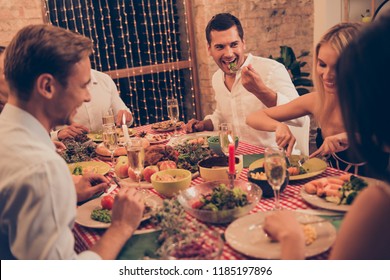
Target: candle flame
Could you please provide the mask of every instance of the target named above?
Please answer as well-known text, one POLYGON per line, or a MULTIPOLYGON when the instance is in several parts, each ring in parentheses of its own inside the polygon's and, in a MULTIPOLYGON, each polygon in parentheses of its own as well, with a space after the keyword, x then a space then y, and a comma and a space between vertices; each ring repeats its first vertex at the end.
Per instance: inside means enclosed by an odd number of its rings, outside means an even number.
POLYGON ((124 113, 123 112, 122 119, 122 124, 125 125, 126 125, 126 117, 124 113))
POLYGON ((233 138, 231 135, 228 135, 228 139, 229 143, 234 143, 233 138))

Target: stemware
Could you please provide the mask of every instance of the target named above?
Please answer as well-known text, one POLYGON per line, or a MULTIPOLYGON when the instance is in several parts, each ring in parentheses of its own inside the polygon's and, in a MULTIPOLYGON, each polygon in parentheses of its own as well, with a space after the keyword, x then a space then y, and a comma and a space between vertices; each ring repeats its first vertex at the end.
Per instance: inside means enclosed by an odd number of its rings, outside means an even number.
POLYGON ((232 125, 231 123, 221 123, 219 126, 219 137, 221 149, 223 153, 227 156, 229 155, 229 143, 232 141, 234 144, 234 135, 232 125))
POLYGON ((110 171, 114 171, 114 152, 118 145, 118 137, 116 132, 116 128, 114 124, 106 124, 104 125, 103 126, 103 142, 105 147, 110 151, 111 155, 111 167, 110 171))
POLYGON ((174 128, 174 132, 173 136, 175 137, 178 136, 176 128, 178 119, 179 119, 179 110, 178 103, 177 99, 173 98, 169 98, 168 100, 167 98, 167 103, 168 115, 173 124, 174 128))
POLYGON ((138 184, 138 188, 140 188, 140 186, 141 174, 144 168, 144 149, 142 143, 142 139, 137 137, 136 138, 132 138, 126 143, 126 147, 128 159, 129 166, 134 172, 137 178, 138 184))
POLYGON ((264 167, 267 178, 268 183, 272 186, 274 193, 275 200, 275 204, 273 210, 281 210, 282 208, 279 203, 280 188, 284 181, 286 176, 286 159, 284 149, 277 147, 269 147, 265 149, 264 158, 264 167))
POLYGON ((115 121, 113 109, 111 107, 105 112, 104 113, 102 117, 102 121, 103 125, 114 124, 115 126, 115 121))

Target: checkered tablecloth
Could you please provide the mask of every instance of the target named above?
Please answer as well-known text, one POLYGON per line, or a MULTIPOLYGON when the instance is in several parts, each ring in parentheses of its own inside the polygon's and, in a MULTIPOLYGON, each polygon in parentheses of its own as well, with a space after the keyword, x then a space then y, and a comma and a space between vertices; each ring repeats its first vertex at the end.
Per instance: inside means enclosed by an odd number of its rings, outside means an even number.
MULTIPOLYGON (((309 179, 296 181, 291 181, 284 191, 280 194, 280 203, 283 208, 291 210, 302 209, 311 209, 312 207, 301 199, 300 193, 301 187, 307 182, 314 179, 312 178, 309 179)), ((73 231, 75 238, 75 248, 76 252, 81 252, 89 248, 96 243, 104 232, 103 230, 88 228, 75 224, 73 231)), ((241 141, 236 152, 237 155, 254 154, 258 154, 264 152, 263 148, 251 145, 241 141)), ((239 253, 234 250, 225 242, 221 259, 232 260, 248 259, 248 257, 239 253)), ((274 198, 262 198, 257 205, 250 213, 254 213, 261 211, 265 212, 271 210, 274 205, 274 198)), ((316 178, 334 176, 342 175, 345 172, 328 167, 325 172, 315 177, 316 178)), ((135 128, 136 132, 144 131, 150 133, 156 133, 151 129, 151 125, 135 128)), ((142 223, 139 229, 146 231, 154 227, 146 222, 142 223)), ((248 169, 244 167, 238 179, 247 180, 247 175, 248 169)), ((208 226, 211 228, 216 230, 222 234, 225 230, 227 226, 221 226, 208 226)), ((192 180, 191 186, 204 182, 202 178, 198 177, 192 180)), ((320 259, 325 257, 327 253, 315 257, 320 259)), ((178 134, 184 134, 184 130, 179 130, 178 134)), ((188 219, 194 219, 194 218, 188 215, 188 219)), ((149 190, 157 194, 153 189, 149 190)))

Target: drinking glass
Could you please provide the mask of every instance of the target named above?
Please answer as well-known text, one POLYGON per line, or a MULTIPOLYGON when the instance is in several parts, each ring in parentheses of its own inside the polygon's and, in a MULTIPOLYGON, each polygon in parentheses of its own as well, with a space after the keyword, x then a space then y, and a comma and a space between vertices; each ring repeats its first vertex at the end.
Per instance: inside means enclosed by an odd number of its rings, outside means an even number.
POLYGON ((174 137, 178 136, 176 128, 178 119, 179 119, 179 110, 178 103, 177 99, 173 98, 169 98, 168 100, 167 98, 168 115, 174 126, 174 133, 173 135, 174 137))
POLYGON ((103 142, 105 147, 110 151, 111 155, 111 167, 110 171, 114 171, 114 152, 118 145, 118 138, 115 125, 113 124, 107 124, 103 125, 103 142))
POLYGON ((275 200, 275 204, 273 210, 281 210, 282 208, 279 203, 279 199, 280 191, 281 186, 285 180, 286 174, 286 159, 284 149, 277 147, 269 147, 265 149, 264 158, 264 167, 268 182, 272 187, 274 191, 275 200))
POLYGON ((138 188, 140 188, 140 184, 141 174, 144 168, 144 149, 142 143, 142 139, 137 137, 136 138, 132 138, 127 142, 126 147, 128 159, 129 167, 131 167, 137 177, 138 184, 138 188))
POLYGON ((232 125, 231 123, 221 123, 219 126, 219 137, 221 149, 223 153, 227 156, 229 155, 229 143, 234 143, 234 135, 232 125))
POLYGON ((113 110, 111 107, 105 112, 104 113, 102 117, 102 121, 103 125, 106 125, 111 124, 115 125, 115 119, 113 110))

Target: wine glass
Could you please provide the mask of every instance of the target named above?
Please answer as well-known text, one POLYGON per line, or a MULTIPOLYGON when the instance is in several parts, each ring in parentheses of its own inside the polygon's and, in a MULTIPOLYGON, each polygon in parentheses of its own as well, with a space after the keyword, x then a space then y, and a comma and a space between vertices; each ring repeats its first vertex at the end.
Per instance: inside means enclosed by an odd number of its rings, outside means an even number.
POLYGON ((114 152, 118 145, 118 138, 115 125, 113 124, 107 124, 103 125, 103 142, 105 147, 110 151, 111 155, 111 167, 110 171, 114 171, 114 152))
POLYGON ((115 121, 113 109, 111 107, 105 112, 104 113, 102 117, 102 121, 103 125, 106 125, 111 124, 115 125, 115 121))
POLYGON ((234 143, 234 135, 232 125, 231 123, 221 123, 219 126, 219 137, 221 149, 223 153, 227 156, 229 155, 229 143, 234 143))
POLYGON ((281 186, 285 180, 286 174, 286 159, 284 149, 277 147, 269 147, 265 149, 264 158, 264 167, 268 182, 272 187, 274 191, 275 201, 275 205, 273 210, 280 210, 283 208, 279 204, 279 198, 280 190, 281 186))
POLYGON ((174 132, 173 136, 175 137, 178 136, 176 128, 178 119, 179 119, 179 110, 178 103, 177 99, 173 98, 169 98, 168 100, 167 98, 168 115, 174 126, 174 132))
POLYGON ((144 168, 144 149, 142 143, 142 139, 137 137, 136 138, 132 138, 127 142, 126 147, 128 159, 129 167, 131 167, 137 177, 138 184, 138 188, 140 188, 140 184, 141 174, 144 168))

